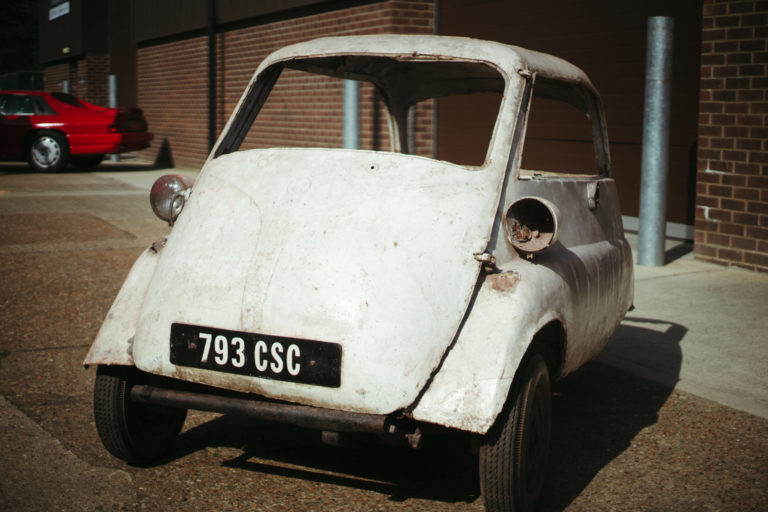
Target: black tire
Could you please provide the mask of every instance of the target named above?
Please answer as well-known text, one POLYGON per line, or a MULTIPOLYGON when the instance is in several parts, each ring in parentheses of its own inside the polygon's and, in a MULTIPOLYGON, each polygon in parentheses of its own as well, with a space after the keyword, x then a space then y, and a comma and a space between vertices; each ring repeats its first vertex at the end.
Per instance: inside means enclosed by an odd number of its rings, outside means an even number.
POLYGON ((87 171, 96 168, 103 160, 105 155, 101 154, 97 154, 95 155, 82 155, 72 156, 71 159, 73 166, 79 170, 87 171))
POLYGON ((27 149, 28 161, 33 170, 40 172, 55 172, 63 169, 69 164, 69 151, 68 144, 65 137, 61 133, 53 131, 41 131, 35 133, 32 138, 27 149))
POLYGON ((480 486, 486 512, 527 512, 533 510, 538 500, 544 482, 550 442, 551 410, 551 393, 549 373, 544 359, 538 354, 533 354, 525 362, 514 382, 506 404, 494 426, 485 437, 480 449, 479 460, 480 486))
POLYGON ((129 463, 142 464, 153 462, 168 452, 184 423, 187 411, 183 409, 135 403, 130 399, 130 388, 135 384, 139 383, 143 375, 135 367, 115 366, 98 366, 94 389, 94 417, 99 436, 105 448, 114 456, 129 463))

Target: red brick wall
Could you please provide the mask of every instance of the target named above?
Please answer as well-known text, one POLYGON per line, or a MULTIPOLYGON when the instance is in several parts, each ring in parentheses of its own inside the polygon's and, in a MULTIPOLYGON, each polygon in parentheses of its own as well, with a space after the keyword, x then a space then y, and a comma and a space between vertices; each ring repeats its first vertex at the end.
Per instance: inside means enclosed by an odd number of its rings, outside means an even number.
POLYGON ((73 78, 70 74, 70 63, 67 62, 46 67, 44 71, 44 89, 47 91, 61 91, 61 85, 64 80, 73 80, 73 78))
POLYGON ((142 156, 153 161, 161 147, 167 142, 175 164, 184 167, 199 167, 207 155, 208 150, 207 119, 207 37, 198 37, 191 39, 138 49, 138 106, 143 109, 148 121, 149 130, 154 133, 154 140, 149 150, 142 152, 142 156))
MULTIPOLYGON (((222 129, 258 64, 272 51, 288 44, 323 36, 380 33, 434 33, 434 0, 395 1, 388 0, 369 4, 246 27, 222 32, 217 36, 217 126, 222 129)), ((144 109, 151 131, 155 133, 153 147, 143 153, 144 159, 154 159, 163 141, 167 139, 175 165, 183 167, 200 167, 207 155, 207 38, 201 37, 141 48, 138 52, 138 88, 139 106, 144 109)), ((322 119, 322 123, 291 123, 289 116, 280 116, 273 110, 271 120, 248 142, 253 146, 279 143, 279 139, 267 140, 267 135, 282 134, 286 141, 296 144, 340 146, 342 136, 342 119, 341 114, 342 86, 338 83, 324 85, 324 101, 303 112, 322 119)), ((388 147, 386 120, 371 87, 363 85, 360 89, 361 121, 361 144, 363 148, 388 147)), ((432 154, 431 124, 432 105, 420 106, 417 121, 416 151, 421 154, 432 154)), ((316 90, 325 82, 321 79, 294 78, 293 88, 306 87, 316 90)))
POLYGON ((704 0, 700 98, 697 192, 694 254, 699 259, 768 272, 768 0, 730 1, 704 0))
POLYGON ((67 79, 70 83, 70 93, 86 101, 106 107, 108 103, 108 88, 109 58, 107 54, 87 54, 85 57, 45 67, 44 76, 44 90, 49 91, 63 91, 62 82, 67 79))
POLYGON ((75 95, 86 101, 103 106, 107 106, 109 97, 108 91, 109 57, 107 54, 87 54, 85 58, 78 61, 77 76, 77 80, 72 91, 75 95))

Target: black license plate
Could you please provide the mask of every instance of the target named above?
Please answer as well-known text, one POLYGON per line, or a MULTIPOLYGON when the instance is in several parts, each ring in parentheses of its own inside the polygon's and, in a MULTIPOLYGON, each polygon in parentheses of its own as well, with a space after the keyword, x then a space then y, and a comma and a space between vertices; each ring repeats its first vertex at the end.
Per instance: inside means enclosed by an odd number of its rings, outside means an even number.
POLYGON ((212 370, 228 373, 331 387, 340 387, 341 357, 341 344, 234 331, 187 324, 173 323, 171 327, 170 346, 170 362, 176 365, 212 370))

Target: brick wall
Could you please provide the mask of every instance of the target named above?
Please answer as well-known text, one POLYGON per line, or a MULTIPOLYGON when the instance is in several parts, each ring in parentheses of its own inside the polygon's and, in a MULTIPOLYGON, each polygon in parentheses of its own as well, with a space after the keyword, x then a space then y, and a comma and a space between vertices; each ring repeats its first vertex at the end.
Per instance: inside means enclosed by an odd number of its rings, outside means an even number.
POLYGON ((78 60, 76 85, 73 89, 74 94, 84 100, 102 106, 107 106, 109 97, 108 89, 109 61, 109 56, 106 54, 87 54, 84 59, 78 60))
POLYGON ((68 80, 70 84, 70 93, 86 101, 106 107, 108 103, 108 90, 109 56, 105 54, 87 54, 86 56, 46 67, 44 73, 44 87, 46 91, 63 91, 62 82, 68 80))
POLYGON ((694 255, 699 259, 761 271, 768 270, 768 0, 730 1, 704 0, 701 69, 697 190, 694 255))
MULTIPOLYGON (((220 132, 258 64, 272 51, 288 44, 323 36, 380 33, 434 33, 434 0, 395 1, 389 0, 359 6, 222 31, 217 37, 217 124, 220 132)), ((152 148, 142 153, 143 158, 153 161, 163 142, 167 141, 175 164, 182 167, 200 167, 207 155, 207 38, 200 37, 140 48, 138 52, 138 88, 139 106, 144 110, 155 138, 152 148)), ((266 124, 246 142, 253 147, 280 143, 280 139, 295 144, 340 146, 342 136, 342 119, 341 115, 342 87, 321 78, 306 78, 296 74, 286 73, 289 89, 322 92, 323 101, 303 112, 324 121, 310 124, 286 115, 279 115, 281 97, 276 98, 266 124)), ((366 148, 388 148, 388 131, 380 102, 369 85, 360 88, 361 123, 361 147, 366 148)), ((416 153, 432 154, 431 124, 432 104, 419 105, 416 121, 416 153)), ((282 101, 282 108, 291 102, 282 101)))
POLYGON ((62 91, 61 85, 64 80, 68 80, 73 81, 70 68, 71 66, 69 62, 62 63, 45 67, 44 74, 44 89, 47 91, 62 91))
POLYGON ((169 147, 175 164, 184 167, 199 167, 207 155, 208 146, 207 123, 207 40, 204 36, 191 39, 138 49, 138 106, 143 109, 148 121, 149 130, 154 133, 154 140, 149 150, 142 152, 142 157, 154 161, 159 150, 165 145, 169 147))

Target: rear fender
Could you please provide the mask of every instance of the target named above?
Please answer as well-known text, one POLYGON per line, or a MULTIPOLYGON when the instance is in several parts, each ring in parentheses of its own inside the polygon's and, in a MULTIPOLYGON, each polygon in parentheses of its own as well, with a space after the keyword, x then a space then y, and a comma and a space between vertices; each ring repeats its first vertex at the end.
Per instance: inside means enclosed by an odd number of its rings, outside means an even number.
POLYGON ((133 339, 141 307, 144 301, 147 289, 155 271, 159 257, 159 252, 165 244, 165 238, 154 243, 141 254, 132 267, 109 311, 83 363, 86 367, 92 364, 117 365, 134 365, 132 350, 133 339))
POLYGON ((534 266, 518 260, 499 273, 489 275, 484 278, 467 318, 456 341, 426 391, 412 411, 414 419, 483 434, 491 427, 503 407, 517 369, 537 333, 552 321, 558 321, 565 327, 567 322, 562 280, 552 271, 542 266, 534 266))

